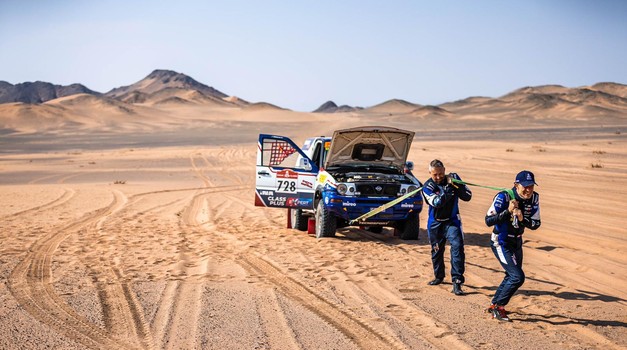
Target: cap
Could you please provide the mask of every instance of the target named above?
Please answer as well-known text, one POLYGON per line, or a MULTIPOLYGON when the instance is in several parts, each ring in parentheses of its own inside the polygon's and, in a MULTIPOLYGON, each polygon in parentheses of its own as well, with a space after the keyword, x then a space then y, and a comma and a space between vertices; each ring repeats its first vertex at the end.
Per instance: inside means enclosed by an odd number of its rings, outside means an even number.
POLYGON ((535 183, 535 178, 533 173, 529 171, 525 170, 523 170, 517 174, 515 182, 520 184, 523 186, 537 185, 536 181, 535 183))

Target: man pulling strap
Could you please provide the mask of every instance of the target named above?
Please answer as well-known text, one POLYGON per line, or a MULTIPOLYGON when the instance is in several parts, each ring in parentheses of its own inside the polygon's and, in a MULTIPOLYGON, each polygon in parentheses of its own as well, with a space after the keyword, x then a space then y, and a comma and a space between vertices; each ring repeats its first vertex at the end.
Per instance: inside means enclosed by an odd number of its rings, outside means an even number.
POLYGON ((510 321, 504 307, 509 303, 510 299, 524 282, 525 276, 522 268, 523 258, 522 243, 523 245, 522 235, 526 227, 534 231, 541 226, 540 218, 539 195, 534 190, 535 180, 533 172, 524 170, 518 173, 515 180, 513 191, 514 198, 510 198, 512 191, 501 191, 495 197, 492 204, 487 213, 485 219, 487 226, 494 226, 491 242, 492 250, 505 271, 505 277, 495 293, 488 310, 495 319, 502 321, 510 321))
POLYGON ((463 295, 464 293, 461 287, 464 282, 465 259, 463 234, 461 226, 461 218, 459 214, 458 199, 469 201, 473 195, 466 185, 453 182, 453 180, 461 181, 460 177, 454 173, 445 176, 445 167, 440 160, 434 159, 429 166, 429 172, 431 176, 423 185, 423 195, 429 206, 429 214, 427 226, 427 231, 431 247, 431 255, 435 277, 428 285, 438 285, 443 282, 445 275, 444 256, 446 240, 451 243, 451 274, 453 285, 452 292, 456 295, 463 295))

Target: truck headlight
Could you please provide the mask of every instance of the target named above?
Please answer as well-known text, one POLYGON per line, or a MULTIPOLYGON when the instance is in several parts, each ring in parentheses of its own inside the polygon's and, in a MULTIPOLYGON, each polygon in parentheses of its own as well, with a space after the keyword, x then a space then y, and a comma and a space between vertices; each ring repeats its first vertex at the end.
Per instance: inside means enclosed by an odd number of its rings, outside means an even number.
POLYGON ((337 187, 337 191, 340 195, 344 195, 346 194, 348 189, 347 185, 343 184, 339 184, 337 187))
POLYGON ((418 187, 414 185, 410 185, 407 190, 407 193, 409 193, 416 190, 418 187))

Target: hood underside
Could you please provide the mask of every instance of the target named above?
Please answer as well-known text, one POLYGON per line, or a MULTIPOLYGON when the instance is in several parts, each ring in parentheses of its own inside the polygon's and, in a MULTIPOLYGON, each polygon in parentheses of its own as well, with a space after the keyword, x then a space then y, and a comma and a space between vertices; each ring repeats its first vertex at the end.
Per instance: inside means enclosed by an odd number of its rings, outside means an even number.
POLYGON ((402 170, 405 164, 415 132, 395 128, 385 127, 373 126, 371 127, 360 127, 348 129, 338 130, 334 132, 329 152, 327 158, 326 167, 341 166, 366 166, 370 165, 387 166, 392 166, 402 170))

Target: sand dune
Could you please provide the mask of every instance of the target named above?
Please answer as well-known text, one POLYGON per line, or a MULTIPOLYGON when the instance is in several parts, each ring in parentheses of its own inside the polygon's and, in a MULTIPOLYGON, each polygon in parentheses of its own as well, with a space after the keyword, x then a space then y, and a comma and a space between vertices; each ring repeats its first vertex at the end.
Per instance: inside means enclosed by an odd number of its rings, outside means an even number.
MULTIPOLYGON (((137 349, 623 349, 627 347, 627 243, 624 209, 627 205, 627 111, 606 100, 574 107, 565 105, 534 109, 501 99, 473 98, 439 106, 450 114, 422 106, 425 118, 410 117, 421 106, 394 101, 368 110, 337 114, 294 112, 264 103, 243 108, 197 103, 148 104, 77 95, 39 105, 0 104, 2 132, 0 139, 0 300, 0 349, 137 349), (302 232, 286 228, 286 210, 254 207, 255 159, 259 132, 286 135, 300 143, 309 136, 329 135, 336 129, 362 125, 384 125, 417 131, 409 157, 416 163, 415 175, 426 181, 428 161, 438 158, 469 182, 500 187, 510 186, 517 171, 528 168, 536 173, 542 208, 542 228, 525 233, 525 269, 528 280, 509 305, 513 323, 499 323, 483 312, 504 274, 489 247, 489 231, 483 219, 495 191, 473 187, 473 200, 462 205, 467 256, 466 297, 453 296, 450 281, 434 288, 425 284, 433 277, 426 231, 418 241, 401 241, 389 229, 378 235, 355 228, 339 230, 337 238, 317 240, 302 232)), ((562 94, 561 87, 544 87, 539 93, 562 94)), ((424 228, 427 216, 424 210, 420 217, 424 228)))
POLYGON ((389 113, 408 113, 422 106, 404 100, 398 99, 392 99, 368 108, 364 111, 372 112, 389 113))

